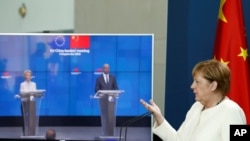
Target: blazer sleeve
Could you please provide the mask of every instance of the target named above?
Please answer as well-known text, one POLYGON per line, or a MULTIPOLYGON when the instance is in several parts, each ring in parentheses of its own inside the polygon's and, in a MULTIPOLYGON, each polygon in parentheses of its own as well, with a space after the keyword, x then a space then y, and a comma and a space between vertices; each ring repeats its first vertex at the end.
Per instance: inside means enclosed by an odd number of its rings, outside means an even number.
POLYGON ((114 90, 118 90, 119 89, 118 86, 117 82, 115 77, 113 77, 114 83, 113 84, 113 88, 114 90))
POLYGON ((95 94, 99 89, 100 91, 100 85, 101 81, 100 83, 100 78, 99 76, 96 80, 95 89, 95 94))
POLYGON ((165 120, 161 125, 157 126, 156 127, 156 123, 154 124, 153 128, 152 132, 153 130, 153 133, 160 137, 163 141, 176 141, 177 139, 177 131, 165 120))
POLYGON ((23 91, 24 90, 23 86, 24 88, 23 83, 23 81, 20 85, 20 91, 23 91))

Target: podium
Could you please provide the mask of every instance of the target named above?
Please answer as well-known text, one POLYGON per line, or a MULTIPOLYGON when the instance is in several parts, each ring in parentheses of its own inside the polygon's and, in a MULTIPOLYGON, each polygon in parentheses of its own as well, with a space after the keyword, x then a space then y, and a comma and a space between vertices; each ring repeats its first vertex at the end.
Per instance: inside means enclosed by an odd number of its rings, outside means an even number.
POLYGON ((99 99, 99 103, 101 115, 101 126, 102 130, 101 136, 97 137, 97 139, 102 140, 115 139, 119 139, 119 136, 115 136, 116 118, 116 107, 117 99, 119 98, 120 94, 124 93, 124 90, 99 90, 93 97, 99 99))
POLYGON ((39 118, 39 114, 41 102, 41 98, 44 96, 45 90, 37 90, 35 91, 21 91, 20 94, 16 95, 15 97, 19 98, 21 100, 22 108, 22 112, 24 123, 24 135, 21 136, 21 138, 44 138, 44 136, 38 136, 38 132, 39 118))

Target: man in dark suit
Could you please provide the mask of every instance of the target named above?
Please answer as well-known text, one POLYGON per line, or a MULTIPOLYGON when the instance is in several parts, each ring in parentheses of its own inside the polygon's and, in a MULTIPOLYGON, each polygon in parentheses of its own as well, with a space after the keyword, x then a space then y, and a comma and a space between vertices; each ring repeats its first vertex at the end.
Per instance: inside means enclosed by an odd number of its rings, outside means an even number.
MULTIPOLYGON (((105 136, 114 136, 114 129, 109 127, 115 127, 116 122, 115 109, 116 102, 116 98, 111 96, 105 95, 100 98, 99 99, 100 108, 102 117, 101 116, 102 130, 102 135, 105 136)), ((109 73, 110 71, 110 69, 109 64, 104 64, 103 67, 103 74, 98 77, 96 81, 95 90, 95 92, 98 92, 98 90, 118 90, 118 86, 115 77, 109 73)))
POLYGON ((97 92, 99 90, 118 90, 117 81, 116 83, 116 78, 112 75, 110 73, 110 69, 109 64, 104 64, 103 67, 103 74, 98 77, 96 81, 95 92, 97 92))

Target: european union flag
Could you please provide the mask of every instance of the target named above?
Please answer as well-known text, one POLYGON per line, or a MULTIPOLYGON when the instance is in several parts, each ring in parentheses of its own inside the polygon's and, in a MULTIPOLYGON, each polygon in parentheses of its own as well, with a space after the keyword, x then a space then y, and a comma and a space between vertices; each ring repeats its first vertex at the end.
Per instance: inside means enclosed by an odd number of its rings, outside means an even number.
POLYGON ((70 49, 70 36, 67 36, 60 35, 56 36, 53 36, 52 40, 49 42, 49 46, 50 45, 52 49, 70 49))

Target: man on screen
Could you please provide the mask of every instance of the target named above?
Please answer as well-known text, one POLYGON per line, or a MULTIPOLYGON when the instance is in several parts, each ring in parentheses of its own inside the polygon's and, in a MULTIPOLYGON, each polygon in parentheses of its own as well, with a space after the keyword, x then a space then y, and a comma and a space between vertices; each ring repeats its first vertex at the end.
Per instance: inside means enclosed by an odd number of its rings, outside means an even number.
MULTIPOLYGON (((102 116, 101 120, 102 128, 102 135, 105 136, 114 136, 114 129, 108 128, 111 127, 115 127, 116 121, 115 116, 115 112, 116 98, 111 96, 105 95, 100 98, 99 97, 99 102, 101 114, 102 116)), ((98 92, 98 90, 118 90, 117 82, 115 77, 109 73, 110 71, 110 69, 109 64, 104 64, 103 67, 103 74, 98 77, 96 81, 95 92, 98 92)))
POLYGON ((116 78, 112 75, 110 73, 110 68, 109 64, 104 64, 103 67, 103 74, 98 77, 96 81, 95 92, 97 92, 99 90, 118 90, 117 81, 116 83, 116 78))

